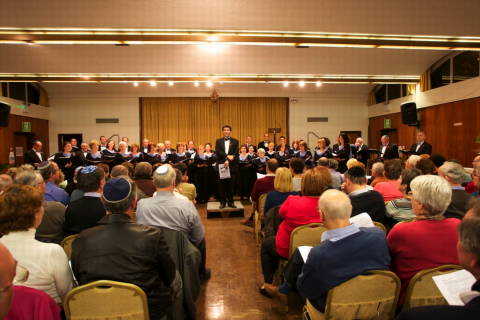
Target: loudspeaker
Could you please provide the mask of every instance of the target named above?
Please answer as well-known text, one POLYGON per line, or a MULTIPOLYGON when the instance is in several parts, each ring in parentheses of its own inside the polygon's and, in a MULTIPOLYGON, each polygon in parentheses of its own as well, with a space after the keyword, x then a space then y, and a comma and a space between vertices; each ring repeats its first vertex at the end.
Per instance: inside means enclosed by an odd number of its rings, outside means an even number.
POLYGON ((402 121, 402 123, 408 125, 413 126, 417 125, 418 121, 417 116, 416 103, 414 102, 409 102, 401 105, 402 121))
POLYGON ((9 118, 10 110, 10 106, 7 104, 0 102, 0 127, 8 127, 9 118))

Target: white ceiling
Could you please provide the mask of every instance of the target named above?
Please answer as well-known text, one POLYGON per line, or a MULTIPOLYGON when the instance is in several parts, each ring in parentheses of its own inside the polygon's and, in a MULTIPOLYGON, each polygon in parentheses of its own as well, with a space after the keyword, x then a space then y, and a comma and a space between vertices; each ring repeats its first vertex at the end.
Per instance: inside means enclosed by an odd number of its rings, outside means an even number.
MULTIPOLYGON (((149 0, 93 0, 71 1, 60 0, 38 1, 15 0, 2 2, 0 13, 0 27, 39 27, 128 28, 199 29, 220 30, 265 30, 427 35, 480 36, 480 0, 405 0, 401 1, 387 0, 307 0, 303 1, 279 0, 149 0)), ((212 74, 217 73, 292 74, 419 75, 448 51, 335 48, 316 48, 300 49, 288 47, 226 46, 213 53, 198 46, 184 45, 142 45, 126 47, 118 47, 111 45, 0 45, 0 73, 191 73, 212 74)), ((60 94, 62 89, 73 94, 89 90, 104 92, 122 91, 125 85, 48 84, 49 92, 60 94)), ((344 86, 338 90, 367 91, 370 86, 360 85, 358 90, 348 85, 333 85, 329 87, 344 86)), ((241 83, 242 88, 250 88, 254 91, 263 85, 248 86, 241 83)))

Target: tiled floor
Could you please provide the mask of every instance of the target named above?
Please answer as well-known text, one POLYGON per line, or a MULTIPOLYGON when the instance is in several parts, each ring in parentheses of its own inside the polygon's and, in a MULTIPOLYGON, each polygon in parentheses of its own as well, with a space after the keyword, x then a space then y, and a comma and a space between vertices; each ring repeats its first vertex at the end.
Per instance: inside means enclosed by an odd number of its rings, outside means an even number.
MULTIPOLYGON (((262 282, 259 250, 256 246, 253 236, 253 228, 248 227, 241 224, 242 218, 238 217, 222 218, 207 218, 206 205, 199 205, 199 211, 206 229, 207 257, 207 266, 211 269, 212 277, 208 283, 203 287, 197 302, 197 319, 246 319, 250 320, 265 319, 301 319, 299 310, 287 315, 278 301, 267 298, 259 294, 258 287, 262 282)), ((251 212, 251 205, 245 205, 245 216, 251 212)))

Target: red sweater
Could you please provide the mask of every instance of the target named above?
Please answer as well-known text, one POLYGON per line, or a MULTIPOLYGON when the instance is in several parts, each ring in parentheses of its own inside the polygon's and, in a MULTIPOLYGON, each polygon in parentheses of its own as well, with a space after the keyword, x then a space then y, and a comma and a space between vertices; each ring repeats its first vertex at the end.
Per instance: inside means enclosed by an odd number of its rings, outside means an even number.
POLYGON ((294 195, 290 195, 282 205, 280 208, 279 213, 283 220, 279 226, 276 236, 276 249, 278 254, 287 259, 289 254, 290 238, 291 232, 297 227, 305 224, 322 222, 318 208, 318 203, 319 197, 313 197, 294 195))
POLYGON ((403 295, 408 285, 410 279, 419 271, 432 268, 446 264, 459 264, 456 247, 458 238, 457 231, 458 224, 462 221, 454 218, 439 220, 422 220, 398 224, 390 231, 387 237, 388 244, 391 256, 391 270, 397 274, 402 282, 402 289, 400 301, 403 302, 403 295))
POLYGON ((266 194, 274 190, 274 182, 275 176, 266 176, 264 177, 256 180, 251 193, 251 199, 255 202, 257 202, 259 198, 262 194, 266 194))

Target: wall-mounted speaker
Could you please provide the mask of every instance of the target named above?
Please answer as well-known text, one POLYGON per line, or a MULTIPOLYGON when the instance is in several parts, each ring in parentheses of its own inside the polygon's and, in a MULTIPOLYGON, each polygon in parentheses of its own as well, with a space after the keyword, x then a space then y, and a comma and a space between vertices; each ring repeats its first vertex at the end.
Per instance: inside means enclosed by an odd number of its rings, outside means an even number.
POLYGON ((402 123, 411 126, 415 126, 418 124, 417 113, 416 103, 414 102, 409 102, 401 105, 402 123))
POLYGON ((0 127, 8 127, 9 117, 10 111, 10 107, 8 104, 0 102, 0 127))

